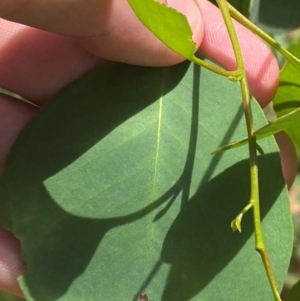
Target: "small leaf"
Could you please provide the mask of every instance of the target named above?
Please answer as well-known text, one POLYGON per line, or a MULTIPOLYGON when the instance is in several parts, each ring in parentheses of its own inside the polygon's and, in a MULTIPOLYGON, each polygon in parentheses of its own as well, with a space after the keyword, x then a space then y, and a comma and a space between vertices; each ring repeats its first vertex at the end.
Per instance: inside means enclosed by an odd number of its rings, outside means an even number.
POLYGON ((223 145, 219 147, 211 153, 211 155, 215 155, 221 152, 232 149, 240 147, 246 145, 248 142, 248 138, 245 138, 240 140, 234 141, 233 141, 225 145, 223 145))
MULTIPOLYGON (((300 107, 300 61, 295 60, 291 61, 287 60, 285 65, 280 72, 280 80, 278 89, 275 96, 273 100, 274 109, 278 117, 280 117, 300 107)), ((293 124, 293 125, 286 129, 287 134, 288 134, 300 151, 300 122, 298 122, 293 124)))
MULTIPOLYGON (((255 135, 257 140, 259 140, 283 131, 288 131, 290 127, 297 126, 297 128, 300 124, 300 108, 290 112, 265 126, 261 128, 254 132, 254 136, 255 135)), ((249 139, 245 138, 240 140, 231 142, 231 143, 222 146, 213 151, 212 154, 216 154, 222 151, 223 151, 239 147, 244 145, 248 143, 249 139)))
POLYGON ((186 17, 176 10, 164 4, 151 0, 128 0, 130 5, 142 23, 160 40, 171 49, 186 58, 186 59, 193 60, 194 54, 196 50, 196 45, 192 38, 192 31, 186 17))
POLYGON ((275 121, 271 122, 267 125, 257 130, 254 134, 257 138, 258 140, 275 134, 281 131, 286 130, 295 125, 296 124, 300 125, 300 108, 297 109, 282 116, 275 121))
POLYGON ((243 215, 241 214, 239 214, 231 223, 231 227, 234 232, 237 230, 240 232, 242 231, 241 228, 241 223, 243 215))

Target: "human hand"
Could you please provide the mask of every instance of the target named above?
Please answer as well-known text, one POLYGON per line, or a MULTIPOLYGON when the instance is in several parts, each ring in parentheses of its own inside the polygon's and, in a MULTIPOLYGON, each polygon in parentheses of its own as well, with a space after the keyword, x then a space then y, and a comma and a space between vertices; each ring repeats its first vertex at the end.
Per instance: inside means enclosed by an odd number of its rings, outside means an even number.
MULTIPOLYGON (((25 24, 33 27, 29 27, 0 19, 0 87, 16 92, 40 106, 44 104, 60 89, 105 59, 140 65, 160 66, 176 64, 184 59, 171 51, 154 37, 139 21, 130 8, 126 0, 104 0, 100 1, 82 0, 75 1, 69 0, 60 1, 56 0, 41 1, 37 0, 0 1, 0 16, 8 20, 25 24)), ((235 61, 230 41, 222 17, 214 6, 205 0, 168 0, 168 4, 186 14, 193 29, 194 39, 202 52, 227 69, 235 70, 235 61)), ((278 80, 278 66, 272 53, 262 41, 240 25, 236 26, 244 56, 250 90, 263 107, 268 104, 276 91, 278 80)), ((6 96, 0 95, 0 135, 1 139, 0 152, 0 169, 2 173, 7 155, 18 134, 26 124, 37 112, 37 108, 6 96)), ((0 227, 0 288, 22 296, 22 293, 15 279, 26 271, 26 265, 21 259, 21 248, 17 239, 10 233, 0 227)), ((287 182, 291 183, 296 171, 295 153, 290 141, 282 134, 278 139, 281 147, 282 160, 287 182)))

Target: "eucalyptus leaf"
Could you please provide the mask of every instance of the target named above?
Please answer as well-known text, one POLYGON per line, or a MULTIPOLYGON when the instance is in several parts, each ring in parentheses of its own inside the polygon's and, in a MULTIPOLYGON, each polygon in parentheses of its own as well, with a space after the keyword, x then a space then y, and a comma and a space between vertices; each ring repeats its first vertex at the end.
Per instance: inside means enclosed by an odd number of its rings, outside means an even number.
MULTIPOLYGON (((278 89, 275 96, 273 100, 274 109, 278 117, 280 117, 291 112, 300 107, 300 62, 287 60, 283 68, 280 72, 280 80, 278 89)), ((300 150, 300 122, 296 122, 293 126, 290 126, 286 131, 293 141, 300 150)))
MULTIPOLYGON (((242 147, 213 157, 209 153, 218 146, 244 135, 246 131, 237 83, 185 62, 174 67, 162 68, 145 68, 113 63, 109 63, 92 71, 63 90, 33 119, 19 137, 8 159, 5 173, 0 182, 0 221, 21 240, 24 260, 28 263, 28 272, 18 280, 28 301, 74 301, 117 300, 136 301, 142 292, 151 301, 209 301, 213 300, 232 301, 250 300, 261 301, 272 300, 272 293, 259 255, 254 249, 253 227, 251 213, 243 217, 243 230, 242 234, 232 233, 230 222, 249 200, 249 165, 247 148, 242 147)), ((286 275, 292 250, 292 224, 287 193, 282 175, 278 149, 272 137, 261 141, 266 155, 259 157, 260 191, 264 234, 278 284, 281 288, 286 275)), ((267 122, 258 104, 254 104, 255 123, 260 127, 267 122)))

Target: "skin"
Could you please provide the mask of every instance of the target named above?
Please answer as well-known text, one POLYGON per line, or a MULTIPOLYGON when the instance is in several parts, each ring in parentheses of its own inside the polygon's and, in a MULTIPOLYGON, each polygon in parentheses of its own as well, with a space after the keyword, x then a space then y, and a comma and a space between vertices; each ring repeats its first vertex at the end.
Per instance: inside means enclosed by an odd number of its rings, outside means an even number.
MULTIPOLYGON (((46 1, 36 0, 16 0, 12 1, 0 0, 0 44, 0 86, 23 96, 39 106, 43 106, 60 89, 96 65, 108 60, 120 61, 132 64, 150 66, 165 66, 182 62, 182 58, 168 49, 149 32, 139 21, 130 8, 126 0, 50 0, 46 1)), ((167 4, 179 10, 187 16, 194 33, 193 38, 199 47, 199 50, 229 70, 235 70, 235 61, 231 45, 221 16, 216 8, 205 0, 169 0, 167 4)), ((250 90, 263 107, 270 102, 277 88, 279 72, 276 61, 272 53, 264 43, 241 25, 237 24, 237 30, 245 62, 250 90)), ((10 149, 21 130, 32 117, 38 112, 38 108, 0 94, 0 173, 5 169, 5 161, 10 149)), ((7 230, 0 228, 0 288, 21 296, 23 296, 16 279, 26 271, 26 265, 21 258, 21 247, 19 241, 7 230)), ((283 170, 289 186, 295 177, 296 156, 294 148, 286 135, 282 134, 278 139, 281 150, 283 170)))

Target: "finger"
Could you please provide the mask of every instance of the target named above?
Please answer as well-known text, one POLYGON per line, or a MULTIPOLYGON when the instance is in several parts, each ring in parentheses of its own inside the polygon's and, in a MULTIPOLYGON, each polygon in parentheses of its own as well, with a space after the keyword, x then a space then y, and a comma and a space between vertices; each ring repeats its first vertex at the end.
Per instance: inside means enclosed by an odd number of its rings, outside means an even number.
POLYGON ((26 270, 26 264, 22 261, 21 256, 21 248, 20 243, 11 233, 0 226, 0 287, 1 289, 12 293, 19 296, 23 297, 23 294, 19 286, 17 281, 17 277, 24 274, 26 270))
MULTIPOLYGON (((137 18, 126 0, 103 0, 99 1, 91 0, 66 0, 62 1, 58 0, 47 1, 33 0, 19 0, 15 1, 0 1, 0 17, 13 21, 56 33, 77 37, 87 48, 98 56, 102 57, 109 60, 120 61, 133 64, 158 66, 175 64, 183 60, 183 58, 171 51, 152 34, 137 18)), ((203 32, 202 20, 197 6, 193 0, 185 0, 183 5, 181 0, 161 0, 161 2, 167 2, 181 11, 186 14, 194 31, 194 37, 198 44, 202 40, 203 32)))
MULTIPOLYGON (((261 39, 234 20, 235 26, 243 55, 250 92, 259 102, 262 107, 265 107, 272 99, 276 91, 278 86, 279 70, 277 62, 271 50, 261 39)), ((236 70, 236 61, 231 43, 224 21, 218 8, 206 0, 196 0, 202 13, 204 28, 204 36, 199 50, 228 70, 236 70)))
MULTIPOLYGON (((29 100, 41 105, 46 100, 63 87, 77 78, 97 63, 96 57, 90 54, 85 50, 72 38, 68 38, 3 20, 0 20, 0 27, 3 33, 0 37, 0 86, 21 95, 29 100)), ((93 50, 98 55, 102 54, 108 58, 126 62, 154 65, 177 63, 183 59, 161 44, 137 19, 125 0, 127 9, 123 10, 121 6, 117 6, 116 12, 111 17, 117 21, 119 28, 108 28, 109 34, 105 34, 98 25, 99 34, 95 37, 85 32, 89 37, 77 38, 86 49, 93 50), (121 20, 128 18, 128 26, 121 20), (127 11, 128 16, 122 16, 127 11)), ((57 26, 58 21, 47 23, 47 18, 44 25, 39 24, 39 19, 35 22, 36 15, 29 12, 25 13, 20 9, 21 17, 18 17, 17 6, 23 2, 19 1, 6 3, 7 7, 12 4, 11 13, 4 14, 10 19, 22 21, 51 30, 56 30, 51 26, 57 26)), ((178 7, 184 12, 190 13, 191 9, 178 7)), ((195 19, 191 18, 191 24, 197 27, 195 19)), ((41 9, 38 5, 34 12, 41 9)), ((86 16, 85 21, 93 18, 86 16)), ((0 10, 4 4, 0 2, 0 10)), ((38 15, 43 15, 41 10, 38 15)), ((64 24, 61 31, 64 32, 64 24)), ((96 29, 93 26, 88 28, 96 29)))
POLYGON ((37 108, 24 102, 15 99, 4 95, 0 95, 0 135, 1 139, 0 156, 0 176, 3 172, 4 168, 4 163, 6 159, 7 155, 20 132, 31 118, 36 114, 37 108))
MULTIPOLYGON (((5 161, 9 151, 14 143, 21 130, 27 123, 37 112, 37 108, 20 101, 4 95, 0 95, 0 135, 1 139, 0 158, 0 175, 3 173, 5 161)), ((11 233, 0 226, 0 289, 7 291, 19 296, 24 296, 17 282, 17 277, 24 274, 26 270, 26 265, 22 259, 21 254, 21 248, 19 240, 14 237, 11 233)))
POLYGON ((0 26, 1 30, 0 41, 0 87, 14 92, 40 105, 63 87, 77 78, 97 64, 100 60, 80 47, 72 39, 61 36, 3 20, 0 19, 0 26))

